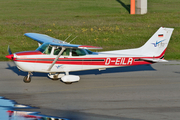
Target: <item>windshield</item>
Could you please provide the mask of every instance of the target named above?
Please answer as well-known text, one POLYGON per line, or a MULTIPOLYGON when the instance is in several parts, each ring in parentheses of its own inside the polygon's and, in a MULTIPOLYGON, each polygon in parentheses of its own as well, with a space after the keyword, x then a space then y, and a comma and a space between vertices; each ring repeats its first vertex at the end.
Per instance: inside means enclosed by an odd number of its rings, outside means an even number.
POLYGON ((36 49, 36 50, 41 52, 45 54, 50 54, 52 49, 51 45, 50 47, 48 43, 45 43, 43 44, 39 47, 36 49))

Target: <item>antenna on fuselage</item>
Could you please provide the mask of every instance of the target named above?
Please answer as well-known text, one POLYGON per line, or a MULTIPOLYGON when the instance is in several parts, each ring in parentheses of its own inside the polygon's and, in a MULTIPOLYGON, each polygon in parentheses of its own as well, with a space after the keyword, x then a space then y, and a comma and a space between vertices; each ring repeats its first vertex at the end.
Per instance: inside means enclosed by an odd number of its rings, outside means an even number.
POLYGON ((72 39, 69 43, 70 44, 73 40, 77 38, 79 36, 76 36, 76 37, 72 39))
POLYGON ((63 41, 65 42, 72 34, 71 34, 63 41))

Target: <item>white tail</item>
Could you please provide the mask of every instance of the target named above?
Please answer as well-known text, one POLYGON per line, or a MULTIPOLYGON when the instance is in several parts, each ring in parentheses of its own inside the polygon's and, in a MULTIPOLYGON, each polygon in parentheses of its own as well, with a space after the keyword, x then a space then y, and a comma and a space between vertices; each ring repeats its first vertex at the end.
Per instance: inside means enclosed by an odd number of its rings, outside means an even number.
POLYGON ((156 57, 164 55, 164 53, 167 47, 170 40, 170 38, 174 29, 172 28, 166 28, 160 27, 157 31, 143 46, 139 48, 141 52, 141 55, 156 57))
POLYGON ((158 58, 156 59, 162 58, 168 45, 170 38, 174 29, 172 28, 168 28, 160 27, 154 35, 141 47, 132 49, 118 50, 113 51, 109 51, 101 52, 102 53, 119 54, 123 55, 136 56, 143 57, 147 57, 158 58))

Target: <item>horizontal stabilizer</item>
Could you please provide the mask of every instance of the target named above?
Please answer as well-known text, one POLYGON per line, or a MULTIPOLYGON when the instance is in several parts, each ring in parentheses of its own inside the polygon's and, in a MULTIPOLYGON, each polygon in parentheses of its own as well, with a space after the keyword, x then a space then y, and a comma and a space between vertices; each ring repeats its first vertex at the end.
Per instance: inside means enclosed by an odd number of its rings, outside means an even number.
POLYGON ((169 62, 167 60, 161 59, 150 59, 146 58, 142 58, 139 60, 144 60, 144 61, 156 63, 157 62, 169 62))

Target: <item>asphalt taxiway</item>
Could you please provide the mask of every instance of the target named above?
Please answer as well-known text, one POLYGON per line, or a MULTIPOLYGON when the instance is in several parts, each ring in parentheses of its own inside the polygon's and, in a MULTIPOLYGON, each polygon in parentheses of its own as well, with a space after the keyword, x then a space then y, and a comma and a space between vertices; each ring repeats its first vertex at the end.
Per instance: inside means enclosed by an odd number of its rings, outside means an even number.
POLYGON ((40 108, 35 111, 39 111, 43 114, 54 116, 63 117, 68 118, 74 120, 153 120, 151 119, 158 120, 179 120, 180 116, 180 61, 171 61, 167 63, 161 63, 150 65, 135 66, 127 67, 120 68, 108 69, 104 71, 93 70, 87 71, 75 72, 69 73, 72 74, 79 75, 81 79, 79 82, 67 85, 59 81, 52 81, 51 79, 47 78, 46 74, 40 73, 34 73, 31 83, 23 83, 23 77, 28 74, 18 70, 15 66, 13 62, 0 62, 0 96, 2 96, 15 101, 20 104, 31 105, 29 106, 40 108))

